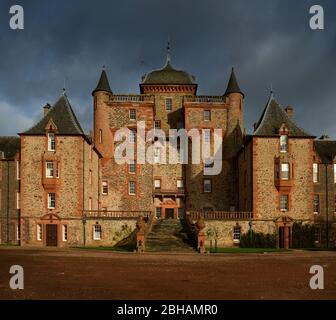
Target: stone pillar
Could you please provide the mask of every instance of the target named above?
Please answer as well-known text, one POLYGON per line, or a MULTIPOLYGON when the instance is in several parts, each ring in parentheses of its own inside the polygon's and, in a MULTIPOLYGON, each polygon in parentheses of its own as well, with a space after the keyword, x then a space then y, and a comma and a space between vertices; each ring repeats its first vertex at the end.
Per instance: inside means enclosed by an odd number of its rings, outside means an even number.
POLYGON ((200 217, 197 222, 196 227, 197 225, 197 248, 200 254, 201 253, 205 253, 205 232, 204 234, 205 225, 204 218, 202 217, 200 217))
POLYGON ((137 252, 144 252, 145 247, 144 244, 145 239, 145 235, 144 228, 145 230, 144 222, 141 216, 139 218, 136 224, 136 234, 137 248, 137 252))

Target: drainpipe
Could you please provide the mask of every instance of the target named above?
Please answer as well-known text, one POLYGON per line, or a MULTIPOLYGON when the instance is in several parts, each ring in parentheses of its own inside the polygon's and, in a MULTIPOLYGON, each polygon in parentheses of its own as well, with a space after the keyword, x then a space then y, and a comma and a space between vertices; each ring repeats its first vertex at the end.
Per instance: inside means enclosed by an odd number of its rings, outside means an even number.
POLYGON ((328 188, 328 172, 327 167, 328 169, 328 163, 323 164, 325 165, 326 184, 326 247, 329 248, 329 205, 328 188))
POLYGON ((10 194, 9 189, 10 185, 9 170, 9 160, 7 160, 7 215, 6 213, 7 224, 6 222, 7 227, 6 234, 7 232, 6 238, 7 246, 9 243, 9 196, 10 194))

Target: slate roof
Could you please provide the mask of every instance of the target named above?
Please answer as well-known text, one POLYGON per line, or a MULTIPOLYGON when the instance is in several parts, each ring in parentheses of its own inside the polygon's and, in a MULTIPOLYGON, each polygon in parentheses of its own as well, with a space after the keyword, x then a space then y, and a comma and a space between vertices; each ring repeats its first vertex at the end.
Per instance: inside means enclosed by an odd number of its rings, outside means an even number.
POLYGON ((107 92, 112 93, 109 82, 106 71, 104 70, 103 70, 100 77, 98 84, 96 88, 92 93, 93 94, 98 91, 103 91, 107 92))
POLYGON ((4 152, 5 159, 13 159, 17 152, 19 151, 20 147, 20 138, 18 137, 13 137, 15 136, 10 137, 2 136, 4 137, 0 137, 0 151, 3 152, 4 152))
POLYGON ((315 140, 314 143, 315 149, 318 154, 323 162, 326 163, 333 161, 336 155, 336 141, 332 140, 315 140))
POLYGON ((84 132, 71 106, 65 93, 64 92, 54 105, 40 121, 30 129, 21 135, 44 135, 46 131, 46 127, 51 119, 56 126, 58 134, 63 135, 84 135, 84 132))
POLYGON ((226 91, 224 95, 225 96, 231 93, 239 93, 243 95, 244 97, 244 93, 241 90, 238 84, 234 71, 233 67, 232 70, 228 84, 226 91))
POLYGON ((142 84, 146 84, 167 85, 191 85, 195 84, 195 77, 191 75, 184 71, 174 69, 169 60, 167 60, 165 66, 161 69, 153 71, 143 77, 142 84))
POLYGON ((315 137, 306 132, 295 124, 288 116, 284 109, 281 107, 275 99, 273 93, 272 93, 270 97, 259 121, 253 134, 255 136, 279 136, 279 130, 284 123, 289 131, 289 136, 292 137, 311 138, 315 138, 315 137))

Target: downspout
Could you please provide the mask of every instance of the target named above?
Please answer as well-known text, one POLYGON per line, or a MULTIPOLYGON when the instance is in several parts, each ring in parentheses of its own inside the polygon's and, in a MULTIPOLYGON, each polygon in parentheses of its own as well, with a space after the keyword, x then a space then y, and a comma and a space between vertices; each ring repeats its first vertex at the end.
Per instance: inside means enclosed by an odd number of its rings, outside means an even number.
POLYGON ((7 228, 7 236, 6 234, 7 240, 7 246, 9 243, 9 196, 10 194, 9 189, 10 185, 9 172, 9 160, 7 160, 7 218, 7 224, 6 222, 7 228))
POLYGON ((328 169, 328 163, 325 163, 325 167, 326 181, 326 246, 328 249, 329 245, 329 202, 328 204, 329 199, 328 194, 328 172, 327 167, 328 169))
POLYGON ((86 230, 85 225, 86 223, 84 209, 85 211, 85 185, 84 187, 85 180, 84 175, 85 177, 85 140, 83 137, 83 209, 82 213, 83 219, 83 245, 86 246, 86 230))

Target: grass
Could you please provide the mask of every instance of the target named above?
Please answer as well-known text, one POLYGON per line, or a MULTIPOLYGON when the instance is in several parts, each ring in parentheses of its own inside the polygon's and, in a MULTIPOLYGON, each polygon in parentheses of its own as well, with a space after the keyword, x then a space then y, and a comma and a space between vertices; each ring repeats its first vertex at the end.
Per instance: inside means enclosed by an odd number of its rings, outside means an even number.
POLYGON ((311 251, 336 251, 336 248, 304 248, 300 250, 311 251))
MULTIPOLYGON (((288 252, 292 250, 272 248, 240 248, 236 247, 238 248, 217 248, 217 253, 229 253, 233 254, 242 253, 256 253, 275 252, 288 252)), ((212 253, 215 253, 215 249, 213 247, 212 249, 212 253)), ((208 252, 210 252, 210 248, 206 248, 208 252)))

